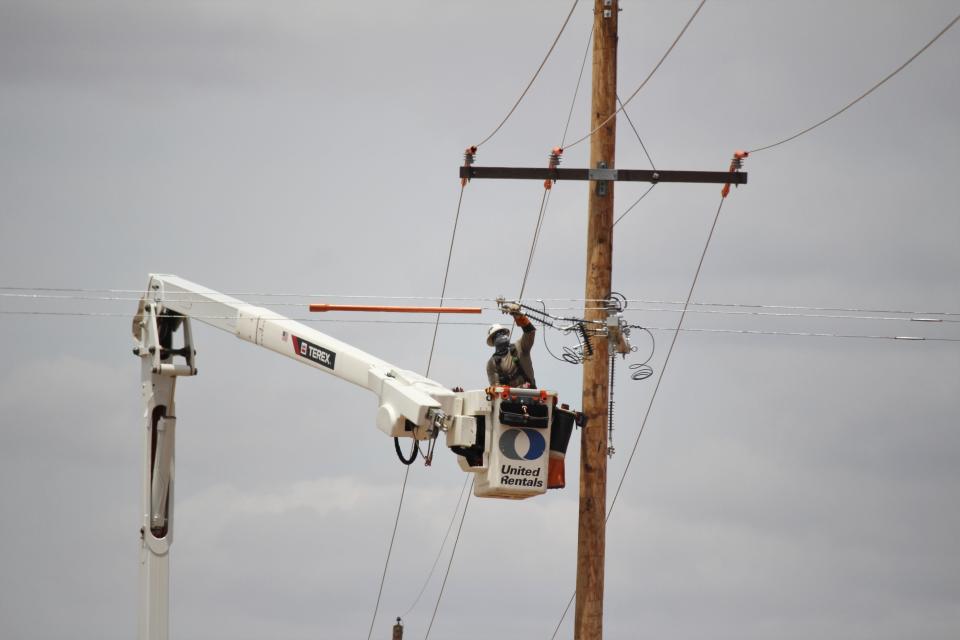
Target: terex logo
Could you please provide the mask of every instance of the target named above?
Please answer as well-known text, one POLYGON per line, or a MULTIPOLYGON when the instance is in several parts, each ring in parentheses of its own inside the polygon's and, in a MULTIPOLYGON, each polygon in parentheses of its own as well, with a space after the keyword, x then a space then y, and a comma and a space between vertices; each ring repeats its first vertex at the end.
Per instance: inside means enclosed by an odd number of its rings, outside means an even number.
POLYGON ((291 334, 294 350, 299 355, 330 369, 334 369, 336 356, 335 352, 330 351, 296 336, 291 334))
POLYGON ((527 428, 513 428, 504 431, 499 440, 499 448, 502 454, 509 459, 514 460, 535 460, 541 457, 546 449, 546 441, 541 432, 535 429, 527 428), (526 435, 527 445, 526 452, 522 455, 518 450, 518 439, 521 434, 526 435))

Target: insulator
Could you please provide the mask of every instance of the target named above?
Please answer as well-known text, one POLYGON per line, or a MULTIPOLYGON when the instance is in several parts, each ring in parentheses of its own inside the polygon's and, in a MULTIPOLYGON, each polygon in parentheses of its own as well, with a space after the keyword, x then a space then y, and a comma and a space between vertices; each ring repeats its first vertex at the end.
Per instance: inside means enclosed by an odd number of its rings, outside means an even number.
POLYGON ((591 339, 583 323, 577 323, 576 328, 577 332, 580 337, 583 348, 584 359, 593 355, 594 351, 593 350, 591 339))

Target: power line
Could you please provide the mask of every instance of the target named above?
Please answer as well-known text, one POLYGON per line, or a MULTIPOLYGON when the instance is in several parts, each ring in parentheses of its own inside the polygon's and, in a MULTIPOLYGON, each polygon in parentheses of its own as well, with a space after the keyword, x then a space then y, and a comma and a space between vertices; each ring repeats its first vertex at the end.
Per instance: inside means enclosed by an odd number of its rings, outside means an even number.
MULTIPOLYGON (((0 286, 0 291, 30 291, 80 293, 132 294, 137 297, 90 297, 58 295, 1 293, 0 296, 15 297, 96 299, 134 301, 139 301, 144 292, 140 289, 88 288, 66 287, 37 287, 15 286, 0 286)), ((318 293, 265 292, 242 291, 238 292, 220 291, 223 295, 253 297, 279 297, 365 299, 422 300, 438 300, 437 296, 394 295, 366 294, 318 293)), ((447 297, 446 300, 464 301, 469 300, 493 300, 497 298, 485 297, 447 297)), ((276 305, 289 303, 269 303, 276 305)), ((168 299, 177 299, 174 295, 168 299)))
MULTIPOLYGON (((522 299, 534 257, 536 249, 549 206, 550 198, 552 192, 549 183, 545 183, 538 216, 522 280, 518 299, 522 299)), ((583 74, 588 57, 593 36, 593 32, 591 28, 581 64, 567 117, 559 146, 562 150, 569 128, 582 80, 583 74)))
MULTIPOLYGON (((444 300, 452 258, 456 234, 459 222, 463 196, 465 189, 465 185, 463 185, 460 192, 457 205, 454 223, 449 246, 440 296, 441 306, 444 300)), ((430 351, 426 368, 425 377, 429 377, 429 372, 431 368, 434 351, 441 314, 437 313, 432 339, 430 351)))
POLYGON ((373 629, 382 594, 389 563, 390 560, 398 526, 409 473, 411 465, 406 465, 401 490, 398 506, 388 549, 388 553, 383 570, 374 611, 372 616, 368 633, 368 640, 372 637, 373 629))
POLYGON ((618 223, 635 207, 653 190, 657 183, 653 183, 644 191, 642 195, 629 206, 621 215, 617 217, 613 223, 613 227, 618 223))
POLYGON ((626 100, 622 102, 620 107, 611 114, 596 127, 582 137, 567 146, 568 149, 579 144, 590 137, 600 129, 607 124, 630 103, 635 96, 639 93, 650 80, 660 67, 675 47, 690 25, 702 8, 707 0, 702 0, 669 47, 648 75, 643 81, 626 100))
MULTIPOLYGON (((691 306, 731 307, 738 308, 771 309, 848 312, 855 313, 889 313, 894 314, 960 316, 960 312, 930 311, 899 309, 876 309, 860 307, 837 307, 815 306, 783 305, 771 305, 740 303, 696 302, 690 302, 691 306)), ((627 303, 632 302, 648 304, 664 304, 681 305, 683 301, 628 299, 627 303)))
MULTIPOLYGON (((878 309, 863 307, 840 307, 797 305, 775 305, 706 301, 691 301, 690 307, 704 306, 767 309, 775 309, 916 315, 960 316, 960 312, 907 309, 878 309)), ((29 287, 19 286, 0 286, 0 291, 38 291, 92 293, 136 293, 136 297, 32 294, 14 293, 0 293, 0 297, 35 299, 139 302, 143 290, 116 289, 29 287)), ((232 292, 223 295, 236 296, 317 298, 340 299, 407 300, 437 301, 438 296, 388 296, 372 294, 306 293, 232 292)), ((624 302, 642 304, 682 305, 684 301, 636 298, 627 298, 624 302)), ((537 302, 568 302, 572 303, 605 302, 599 300, 570 297, 535 298, 537 302)), ((468 297, 445 297, 444 301, 465 301, 496 302, 496 297, 472 296, 468 297)), ((255 304, 267 307, 282 306, 304 307, 305 303, 259 301, 255 304)), ((577 309, 583 308, 579 307, 548 307, 548 310, 577 309)), ((193 298, 169 296, 168 300, 193 300, 193 298)), ((483 307, 488 310, 497 310, 496 307, 483 307)), ((130 314, 103 314, 108 315, 134 315, 130 314)))
MULTIPOLYGON (((817 332, 795 332, 736 329, 690 328, 684 328, 679 331, 688 332, 717 333, 725 333, 758 335, 817 337, 887 340, 941 342, 960 342, 960 338, 913 336, 904 335, 900 336, 853 334, 844 334, 817 332)), ((676 329, 661 327, 643 327, 652 331, 673 331, 676 329)))
POLYGON ((468 493, 463 512, 454 542, 451 553, 433 612, 425 636, 425 640, 428 640, 430 633, 438 611, 441 600, 450 571, 462 530, 470 500, 472 496, 474 481, 470 482, 470 490, 468 493))
POLYGON ((468 486, 468 484, 472 476, 468 475, 464 478, 464 483, 458 498, 457 502, 441 544, 432 566, 418 594, 413 602, 410 606, 400 617, 403 618, 410 614, 419 602, 422 596, 425 591, 442 555, 442 551, 450 535, 453 525, 456 521, 456 517, 468 486))
POLYGON ((579 1, 575 0, 572 5, 560 29, 552 43, 546 55, 533 75, 521 94, 508 113, 492 132, 474 146, 478 148, 491 139, 502 127, 513 114, 529 90, 543 68, 553 51, 568 23, 579 1))
MULTIPOLYGON (((537 221, 532 239, 527 261, 522 278, 518 299, 522 299, 526 286, 528 278, 533 262, 537 245, 549 205, 552 190, 549 186, 549 183, 545 183, 545 186, 539 209, 537 221)), ((457 538, 455 541, 448 564, 446 572, 438 594, 436 603, 428 628, 425 639, 428 638, 442 598, 445 588, 445 587, 456 551, 456 547, 467 512, 469 505, 469 494, 467 500, 464 506, 463 514, 461 518, 460 528, 458 528, 457 538)), ((587 58, 589 52, 593 34, 591 29, 584 55, 579 72, 573 95, 561 139, 560 147, 562 148, 569 128, 580 87, 587 58)), ((574 5, 564 24, 564 28, 572 13, 576 5, 574 1, 574 5)), ((556 45, 556 39, 553 44, 556 45)), ((559 35, 558 33, 557 39, 559 39, 559 35)), ((431 568, 431 576, 433 570, 431 568)), ((446 539, 445 537, 444 542, 445 544, 446 539)), ((434 567, 436 564, 435 560, 434 567)), ((417 599, 419 600, 419 595, 417 599)))
POLYGON ((575 88, 573 99, 572 99, 567 119, 561 139, 560 147, 563 148, 569 130, 569 126, 572 119, 573 110, 575 106, 587 60, 588 58, 593 37, 593 29, 591 24, 588 36, 588 38, 575 88))
MULTIPOLYGON (((892 311, 886 312, 905 314, 900 316, 864 315, 844 315, 836 313, 793 312, 785 311, 740 311, 728 309, 710 309, 690 308, 687 312, 693 314, 723 315, 792 318, 809 318, 884 321, 919 322, 953 324, 960 323, 960 318, 948 312, 892 311)), ((92 312, 63 312, 39 310, 2 310, 0 313, 27 315, 100 315, 110 317, 133 317, 134 313, 92 312)), ((623 313, 680 313, 681 309, 670 308, 642 307, 641 308, 625 309, 623 313)), ((544 306, 544 311, 580 310, 606 309, 606 307, 556 306, 544 306)), ((307 322, 364 322, 357 319, 323 319, 312 316, 298 319, 307 322)), ((299 303, 270 303, 264 306, 291 306, 303 309, 304 305, 299 303)), ((191 315, 197 319, 228 319, 234 316, 205 316, 191 315)), ((765 308, 760 305, 735 305, 750 308, 765 308)), ((498 311, 497 307, 480 307, 486 311, 498 311)), ((432 324, 428 322, 407 322, 415 324, 432 324)), ((459 322, 447 322, 443 324, 466 324, 459 322)), ((100 298, 83 298, 90 300, 100 300, 100 298)), ((167 298, 168 302, 177 301, 172 298, 167 298)), ((855 311, 843 311, 848 314, 855 311)))
MULTIPOLYGON (((678 322, 658 377, 645 412, 631 452, 621 476, 607 511, 605 522, 609 520, 621 491, 625 477, 635 456, 638 444, 664 376, 686 314, 682 314, 678 322)), ((703 265, 704 260, 716 227, 725 198, 721 198, 691 284, 686 299, 686 307, 691 299, 703 265)), ((551 639, 553 640, 570 606, 569 601, 551 639)))
MULTIPOLYGON (((801 336, 847 338, 862 338, 896 340, 923 340, 933 342, 960 342, 960 338, 951 338, 904 336, 799 332, 768 331, 739 329, 687 328, 680 328, 683 332, 735 333, 778 336, 801 336)), ((132 319, 136 314, 115 312, 31 311, 0 310, 0 315, 46 316, 59 317, 87 317, 132 319)), ((312 317, 291 317, 290 320, 307 323, 358 324, 428 325, 433 325, 434 321, 377 320, 355 319, 319 319, 312 317)), ((444 326, 485 327, 488 323, 476 322, 441 322, 444 326)), ((212 319, 235 319, 235 316, 208 316, 192 315, 183 317, 197 320, 212 319)), ((654 331, 673 331, 673 328, 648 326, 644 328, 654 331)))
POLYGON ((960 15, 957 15, 939 32, 919 50, 898 67, 865 92, 833 114, 814 124, 782 140, 751 150, 750 153, 755 153, 773 148, 795 139, 825 124, 843 113, 865 98, 900 72, 925 51, 945 33, 960 19, 960 15))
MULTIPOLYGON (((960 323, 960 319, 919 317, 876 316, 872 315, 846 315, 815 313, 774 312, 752 311, 742 311, 711 309, 688 309, 688 313, 699 314, 740 315, 767 317, 786 317, 863 320, 920 322, 949 323, 960 323)), ((627 309, 624 313, 645 312, 681 313, 681 309, 655 308, 645 308, 641 309, 627 309)))
MULTIPOLYGON (((379 587, 378 594, 368 633, 368 640, 370 640, 378 611, 390 559, 391 558, 401 512, 405 490, 408 480, 411 466, 406 464, 399 503, 391 536, 384 568, 379 587)), ((441 305, 443 304, 452 259, 452 255, 460 216, 465 185, 462 185, 458 200, 448 253, 443 278, 440 296, 441 305)), ((425 373, 425 377, 429 377, 440 321, 439 312, 436 316, 429 354, 425 373)), ((415 441, 416 446, 420 445, 415 441)))
POLYGON ((624 105, 620 99, 619 95, 615 98, 620 106, 620 109, 625 117, 629 125, 635 134, 641 147, 649 162, 653 170, 656 171, 656 167, 636 127, 626 110, 624 105))

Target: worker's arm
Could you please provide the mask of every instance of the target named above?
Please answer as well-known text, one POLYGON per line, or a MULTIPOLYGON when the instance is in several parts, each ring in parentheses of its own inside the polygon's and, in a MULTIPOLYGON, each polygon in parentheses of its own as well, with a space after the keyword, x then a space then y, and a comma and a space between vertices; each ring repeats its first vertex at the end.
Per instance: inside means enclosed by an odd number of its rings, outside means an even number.
POLYGON ((495 386, 499 384, 499 378, 496 371, 496 366, 492 357, 488 361, 486 366, 486 370, 490 386, 495 386))
POLYGON ((518 350, 523 353, 529 353, 533 346, 535 338, 535 327, 527 316, 519 312, 513 314, 514 320, 518 327, 520 327, 523 333, 518 343, 518 350))

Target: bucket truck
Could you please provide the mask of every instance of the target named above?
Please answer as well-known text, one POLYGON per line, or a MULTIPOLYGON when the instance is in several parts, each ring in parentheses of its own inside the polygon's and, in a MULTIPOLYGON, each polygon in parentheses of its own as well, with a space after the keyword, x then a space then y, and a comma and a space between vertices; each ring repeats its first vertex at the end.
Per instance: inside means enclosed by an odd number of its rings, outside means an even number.
POLYGON ((142 395, 145 408, 142 487, 141 493, 139 639, 164 640, 168 637, 169 601, 169 556, 173 533, 174 448, 177 420, 174 399, 177 378, 196 375, 197 367, 191 320, 196 320, 371 391, 376 396, 375 425, 388 436, 422 441, 436 439, 441 432, 463 471, 475 474, 474 494, 479 497, 521 499, 543 494, 549 488, 564 487, 563 459, 574 424, 582 424, 582 415, 558 404, 554 391, 500 387, 456 392, 419 374, 399 368, 346 343, 268 309, 256 306, 172 275, 153 274, 133 320, 134 352, 141 360, 142 395))

